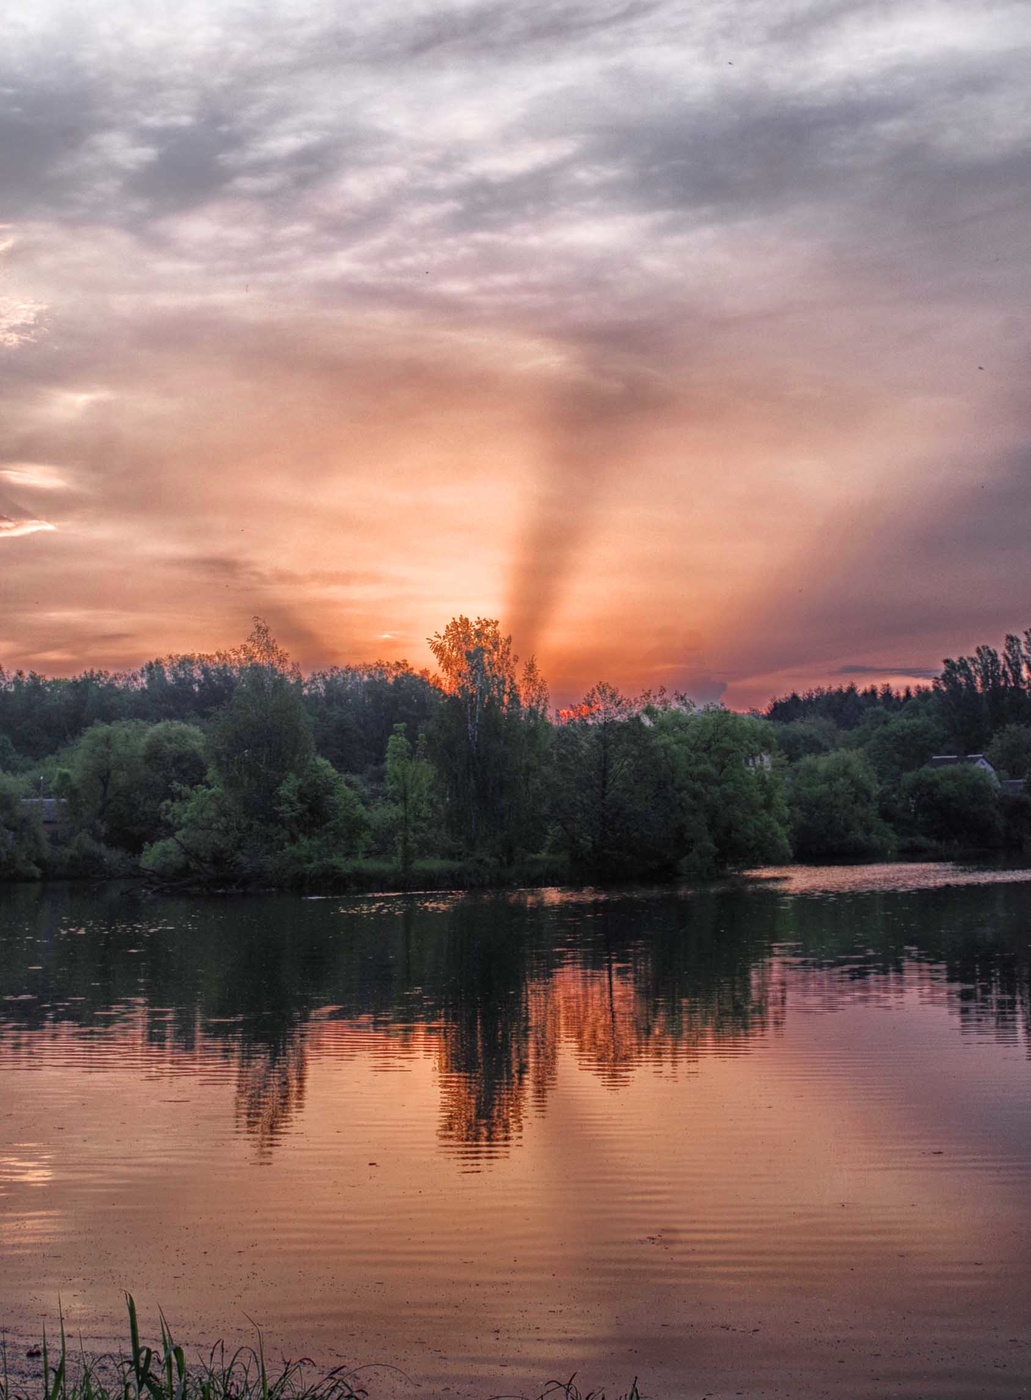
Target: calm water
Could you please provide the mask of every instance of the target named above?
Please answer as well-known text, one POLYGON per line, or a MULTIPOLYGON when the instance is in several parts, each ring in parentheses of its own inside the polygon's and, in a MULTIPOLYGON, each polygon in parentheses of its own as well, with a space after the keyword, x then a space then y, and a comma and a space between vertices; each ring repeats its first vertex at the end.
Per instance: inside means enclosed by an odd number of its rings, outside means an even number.
POLYGON ((1031 1392, 1031 874, 900 866, 782 873, 704 893, 519 893, 449 898, 149 900, 132 891, 21 888, 0 893, 0 1322, 21 1346, 62 1303, 71 1328, 103 1344, 122 1336, 122 1290, 131 1287, 150 1328, 160 1305, 191 1346, 246 1339, 256 1318, 271 1349, 331 1363, 390 1363, 361 1373, 373 1396, 520 1393, 577 1370, 580 1383, 625 1388, 636 1374, 649 1396, 1017 1396, 1031 1392))

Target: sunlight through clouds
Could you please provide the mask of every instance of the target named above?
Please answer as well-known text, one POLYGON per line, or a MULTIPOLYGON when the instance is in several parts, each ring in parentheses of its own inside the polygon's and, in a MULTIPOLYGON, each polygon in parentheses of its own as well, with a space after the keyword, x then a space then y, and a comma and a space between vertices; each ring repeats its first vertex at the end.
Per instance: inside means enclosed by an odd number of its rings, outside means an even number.
POLYGON ((882 666, 903 653, 922 669, 1031 615, 1031 543, 971 554, 950 544, 969 524, 986 541, 1031 505, 1022 468, 1031 431, 1026 402, 1031 117, 1024 96, 1031 41, 1023 5, 953 0, 674 3, 668 0, 377 3, 334 13, 310 0, 271 7, 197 0, 180 7, 50 1, 0 21, 0 166, 7 198, 0 300, 0 462, 1 509, 12 520, 35 521, 29 494, 74 484, 55 547, 21 562, 10 601, 20 642, 2 664, 32 654, 35 602, 58 608, 70 593, 106 608, 115 589, 140 608, 134 649, 87 657, 89 633, 70 622, 61 644, 85 664, 136 664, 146 653, 230 644, 255 610, 279 606, 309 664, 360 659, 380 650, 425 664, 424 639, 459 611, 502 616, 564 697, 606 675, 627 687, 668 682, 751 705, 788 676, 816 684, 844 665, 882 666), (368 583, 350 593, 318 584, 343 554, 368 583), (221 585, 176 567, 170 557, 221 558, 221 585), (99 538, 118 554, 120 582, 95 569, 99 538), (52 462, 53 480, 22 473, 52 462))
POLYGON ((7 517, 0 517, 0 539, 13 538, 45 531, 53 531, 56 527, 52 524, 43 520, 35 519, 11 519, 7 517))

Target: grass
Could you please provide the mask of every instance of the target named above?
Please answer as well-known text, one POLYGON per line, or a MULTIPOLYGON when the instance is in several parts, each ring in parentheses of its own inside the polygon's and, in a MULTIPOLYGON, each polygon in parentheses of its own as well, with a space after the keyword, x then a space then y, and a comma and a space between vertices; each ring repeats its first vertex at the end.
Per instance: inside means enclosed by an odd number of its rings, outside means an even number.
MULTIPOLYGON (((51 1348, 44 1328, 42 1346, 28 1354, 42 1362, 42 1375, 25 1380, 11 1378, 6 1339, 0 1340, 0 1400, 364 1400, 368 1392, 356 1382, 361 1368, 337 1368, 319 1375, 310 1360, 283 1363, 280 1371, 268 1372, 261 1329, 256 1327, 256 1345, 227 1354, 223 1343, 213 1348, 208 1358, 189 1365, 182 1347, 175 1343, 165 1317, 160 1314, 160 1345, 153 1347, 141 1344, 136 1306, 132 1294, 126 1294, 130 1346, 129 1353, 89 1356, 80 1343, 77 1355, 69 1352, 62 1315, 57 1350, 51 1348)), ((573 1375, 568 1381, 548 1383, 537 1400, 607 1400, 603 1390, 580 1391, 573 1375)), ((629 1391, 613 1400, 643 1400, 635 1379, 629 1391)), ((498 1395, 491 1400, 522 1400, 498 1395)))

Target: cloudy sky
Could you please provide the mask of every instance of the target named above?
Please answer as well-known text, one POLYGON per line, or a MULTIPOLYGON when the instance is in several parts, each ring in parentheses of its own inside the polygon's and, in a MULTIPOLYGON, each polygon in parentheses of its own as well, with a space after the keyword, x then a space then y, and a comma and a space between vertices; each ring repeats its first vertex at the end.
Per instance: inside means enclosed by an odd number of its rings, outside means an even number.
POLYGON ((258 612, 305 666, 388 657, 430 665, 425 639, 457 612, 498 617, 564 700, 603 677, 631 689, 664 684, 744 707, 790 687, 847 677, 904 679, 931 673, 942 657, 1031 625, 1031 10, 1020 0, 351 0, 37 0, 0 15, 0 665, 57 673, 236 643, 258 612))

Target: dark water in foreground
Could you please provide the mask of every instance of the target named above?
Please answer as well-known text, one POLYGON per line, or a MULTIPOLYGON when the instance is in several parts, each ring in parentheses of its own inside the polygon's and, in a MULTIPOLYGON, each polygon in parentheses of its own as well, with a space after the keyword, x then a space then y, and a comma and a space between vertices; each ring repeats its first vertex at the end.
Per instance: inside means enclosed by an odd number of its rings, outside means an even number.
POLYGON ((132 892, 23 888, 0 893, 0 1321, 21 1345, 62 1302, 71 1331, 106 1344, 124 1335, 121 1289, 132 1288, 149 1327, 160 1306, 191 1345, 249 1338, 247 1314, 262 1324, 270 1350, 336 1362, 393 1364, 361 1375, 374 1396, 521 1393, 557 1376, 666 1396, 1017 1396, 1031 1393, 1031 871, 977 875, 942 866, 799 871, 704 893, 530 893, 361 899, 146 900, 132 892))

